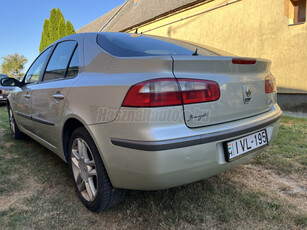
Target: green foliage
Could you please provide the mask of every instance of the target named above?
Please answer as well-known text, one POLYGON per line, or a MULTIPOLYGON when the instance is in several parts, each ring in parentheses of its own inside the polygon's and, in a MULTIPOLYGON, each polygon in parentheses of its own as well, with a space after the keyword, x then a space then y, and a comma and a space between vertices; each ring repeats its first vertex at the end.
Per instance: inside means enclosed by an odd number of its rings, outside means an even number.
POLYGON ((43 30, 42 34, 41 39, 39 50, 41 52, 46 46, 47 48, 48 41, 50 40, 49 25, 49 20, 47 19, 45 19, 44 26, 43 25, 43 30))
POLYGON ((263 165, 267 168, 273 169, 277 170, 286 174, 295 173, 300 174, 307 175, 307 156, 306 152, 307 146, 307 137, 306 133, 307 127, 307 120, 303 118, 295 118, 283 116, 281 121, 281 125, 278 134, 277 138, 273 144, 271 145, 270 149, 256 158, 255 163, 263 165))
POLYGON ((66 28, 64 29, 66 29, 65 33, 66 31, 65 36, 67 36, 73 34, 75 34, 76 33, 72 24, 68 19, 66 23, 66 28))
POLYGON ((24 69, 24 65, 27 63, 28 59, 23 56, 16 53, 12 55, 7 55, 6 57, 2 57, 3 61, 1 64, 2 73, 6 74, 10 76, 21 76, 23 75, 22 70, 24 69))
POLYGON ((58 34, 59 38, 65 37, 66 35, 66 29, 65 20, 63 17, 61 20, 60 18, 58 29, 58 34))
POLYGON ((50 44, 57 40, 59 36, 58 35, 58 27, 59 23, 58 12, 54 7, 51 11, 50 16, 49 30, 50 32, 50 41, 49 39, 50 44))
POLYGON ((53 8, 50 13, 50 18, 45 20, 43 29, 41 39, 39 50, 40 52, 42 51, 48 46, 59 39, 66 36, 76 33, 73 26, 69 20, 65 24, 65 19, 60 9, 57 9, 53 8))

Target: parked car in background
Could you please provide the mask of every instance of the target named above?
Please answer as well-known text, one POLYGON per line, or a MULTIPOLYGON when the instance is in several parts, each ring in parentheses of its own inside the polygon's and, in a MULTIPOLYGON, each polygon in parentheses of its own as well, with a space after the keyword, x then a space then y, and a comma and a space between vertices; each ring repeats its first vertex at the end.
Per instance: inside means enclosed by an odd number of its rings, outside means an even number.
POLYGON ((11 131, 14 138, 19 139, 25 134, 31 137, 57 154, 69 164, 75 188, 80 199, 87 208, 93 211, 105 210, 115 205, 124 197, 125 189, 148 190, 156 190, 174 187, 200 180, 223 172, 246 162, 261 153, 276 137, 282 112, 276 102, 276 85, 274 76, 270 72, 271 62, 266 60, 225 56, 221 52, 211 48, 176 40, 148 35, 116 33, 87 33, 68 36, 52 44, 41 53, 29 69, 21 82, 11 79, 1 80, 2 85, 14 85, 18 87, 8 96, 8 108, 11 131))
MULTIPOLYGON (((7 97, 9 94, 15 87, 7 86, 1 86, 0 84, 0 103, 6 103, 7 99, 7 97)), ((9 78, 8 76, 4 74, 0 74, 0 80, 5 78, 9 78)))
POLYGON ((18 81, 22 81, 23 77, 24 76, 15 76, 14 78, 18 80, 18 81))

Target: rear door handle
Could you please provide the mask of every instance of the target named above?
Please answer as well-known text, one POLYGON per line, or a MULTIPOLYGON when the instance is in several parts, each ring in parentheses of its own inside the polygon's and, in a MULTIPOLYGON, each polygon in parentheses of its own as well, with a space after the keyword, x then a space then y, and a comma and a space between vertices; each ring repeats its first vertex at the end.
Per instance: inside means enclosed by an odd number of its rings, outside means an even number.
POLYGON ((53 97, 55 99, 60 100, 64 99, 65 96, 62 94, 54 94, 53 97))
POLYGON ((32 96, 28 93, 23 96, 28 99, 32 96))

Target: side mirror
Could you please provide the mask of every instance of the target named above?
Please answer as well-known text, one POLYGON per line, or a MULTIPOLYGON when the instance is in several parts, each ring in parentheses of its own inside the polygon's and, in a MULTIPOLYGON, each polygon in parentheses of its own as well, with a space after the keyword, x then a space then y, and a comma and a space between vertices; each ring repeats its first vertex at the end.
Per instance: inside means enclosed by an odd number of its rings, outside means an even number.
POLYGON ((2 79, 1 79, 0 83, 2 86, 11 87, 9 86, 16 87, 21 87, 22 85, 22 83, 16 79, 14 78, 4 78, 2 79))

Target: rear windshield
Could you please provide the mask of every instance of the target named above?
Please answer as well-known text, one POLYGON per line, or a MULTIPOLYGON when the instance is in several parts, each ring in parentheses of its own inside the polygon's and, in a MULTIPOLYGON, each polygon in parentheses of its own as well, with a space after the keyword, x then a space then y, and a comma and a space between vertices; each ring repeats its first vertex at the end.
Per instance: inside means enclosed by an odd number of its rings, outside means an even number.
POLYGON ((114 56, 123 57, 155 56, 166 56, 187 55, 191 56, 197 50, 198 55, 207 56, 217 56, 217 54, 206 49, 184 42, 176 40, 154 36, 136 34, 120 33, 103 33, 98 35, 97 40, 98 44, 106 51, 114 56))

